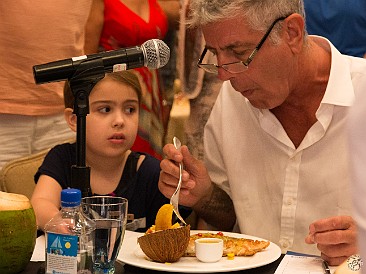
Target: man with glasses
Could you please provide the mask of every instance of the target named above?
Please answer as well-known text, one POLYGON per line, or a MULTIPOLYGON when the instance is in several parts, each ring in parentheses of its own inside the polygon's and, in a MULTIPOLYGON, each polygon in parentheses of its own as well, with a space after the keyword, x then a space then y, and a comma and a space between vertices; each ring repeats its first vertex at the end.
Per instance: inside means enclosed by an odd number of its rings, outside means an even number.
POLYGON ((166 159, 161 162, 160 190, 169 198, 177 186, 178 170, 177 163, 183 162, 185 168, 180 199, 180 205, 192 207, 198 215, 220 230, 238 229, 243 233, 267 239, 279 245, 284 253, 288 250, 318 255, 333 265, 338 265, 357 251, 355 222, 351 216, 349 154, 346 137, 346 119, 352 103, 359 94, 366 91, 366 60, 341 55, 328 40, 321 37, 307 36, 302 1, 286 0, 191 0, 191 25, 201 29, 205 38, 206 46, 197 65, 208 72, 215 73, 220 79, 225 81, 205 128, 204 142, 205 150, 205 165, 193 157, 184 145, 179 152, 170 144, 164 147, 166 159), (216 64, 202 63, 208 50, 217 56, 216 64))

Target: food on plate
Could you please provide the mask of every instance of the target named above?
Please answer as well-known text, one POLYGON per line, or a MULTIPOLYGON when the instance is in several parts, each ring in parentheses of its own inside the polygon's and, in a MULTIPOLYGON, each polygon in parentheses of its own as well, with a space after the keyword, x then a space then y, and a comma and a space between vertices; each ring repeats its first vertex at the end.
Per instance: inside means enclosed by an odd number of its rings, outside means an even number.
POLYGON ((218 238, 223 239, 224 243, 224 247, 223 256, 229 256, 230 258, 233 256, 251 256, 258 252, 259 252, 268 247, 270 243, 269 241, 259 240, 255 240, 243 238, 238 238, 227 236, 222 232, 215 233, 207 232, 205 233, 197 233, 190 236, 189 243, 184 256, 195 256, 195 240, 201 238, 218 238))
POLYGON ((173 206, 169 204, 165 204, 158 211, 155 221, 155 225, 149 228, 145 234, 137 239, 142 250, 151 260, 164 263, 169 263, 178 261, 184 254, 187 248, 190 237, 190 225, 180 226, 179 223, 172 224, 173 206))
POLYGON ((36 221, 34 211, 29 200, 26 196, 18 194, 3 192, 0 191, 0 273, 18 273, 25 269, 30 260, 35 246, 37 230, 36 221))

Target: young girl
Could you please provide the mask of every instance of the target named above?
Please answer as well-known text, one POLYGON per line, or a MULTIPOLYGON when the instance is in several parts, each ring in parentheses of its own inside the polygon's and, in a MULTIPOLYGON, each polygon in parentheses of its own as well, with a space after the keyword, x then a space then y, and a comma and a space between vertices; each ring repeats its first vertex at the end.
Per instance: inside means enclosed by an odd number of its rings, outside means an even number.
MULTIPOLYGON (((157 184, 159 177, 160 169, 158 160, 146 154, 130 151, 137 135, 139 116, 139 107, 141 95, 141 90, 138 79, 132 71, 122 71, 108 74, 94 86, 89 96, 89 113, 86 118, 86 162, 90 169, 90 187, 93 195, 110 195, 121 196, 128 199, 129 203, 128 207, 130 223, 127 228, 131 230, 144 231, 149 227, 154 224, 157 211, 164 204, 170 201, 159 192, 157 184)), ((71 166, 76 164, 76 143, 66 143, 55 147, 48 153, 35 176, 36 186, 31 201, 35 211, 39 228, 43 229, 46 223, 60 210, 60 193, 63 188, 73 187, 71 180, 71 166)), ((74 99, 70 88, 66 87, 64 96, 65 100, 65 118, 70 128, 75 132, 77 128, 77 117, 73 113, 74 99)))

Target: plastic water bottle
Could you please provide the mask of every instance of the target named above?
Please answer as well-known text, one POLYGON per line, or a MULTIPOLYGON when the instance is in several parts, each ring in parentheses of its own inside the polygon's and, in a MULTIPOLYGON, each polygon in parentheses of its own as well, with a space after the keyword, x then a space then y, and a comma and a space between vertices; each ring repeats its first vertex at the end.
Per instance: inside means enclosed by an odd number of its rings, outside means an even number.
POLYGON ((80 206, 81 200, 81 191, 77 189, 64 189, 61 193, 61 209, 58 214, 51 219, 45 226, 46 252, 46 273, 55 274, 93 274, 94 239, 95 222, 83 214, 80 206))

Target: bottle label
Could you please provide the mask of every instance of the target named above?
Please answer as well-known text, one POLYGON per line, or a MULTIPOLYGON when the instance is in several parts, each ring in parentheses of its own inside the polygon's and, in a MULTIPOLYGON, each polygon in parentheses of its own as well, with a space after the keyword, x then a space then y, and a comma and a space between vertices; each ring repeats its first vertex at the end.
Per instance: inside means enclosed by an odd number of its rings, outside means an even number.
POLYGON ((66 235, 51 233, 48 232, 46 236, 47 236, 46 256, 47 265, 46 269, 47 273, 60 274, 77 274, 77 264, 78 242, 78 236, 72 235, 66 235))

